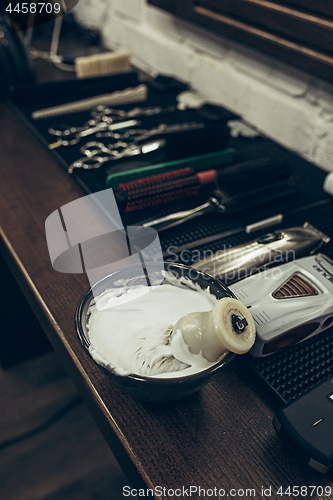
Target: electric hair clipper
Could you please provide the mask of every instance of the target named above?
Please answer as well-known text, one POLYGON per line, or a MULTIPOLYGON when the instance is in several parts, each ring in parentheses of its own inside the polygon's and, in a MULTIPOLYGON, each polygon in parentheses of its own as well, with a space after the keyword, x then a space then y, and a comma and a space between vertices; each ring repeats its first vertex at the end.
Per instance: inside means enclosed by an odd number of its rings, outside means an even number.
POLYGON ((295 344, 322 332, 333 324, 333 261, 322 254, 318 254, 293 261, 271 269, 266 270, 233 284, 229 287, 235 295, 249 310, 253 318, 256 328, 256 340, 250 352, 255 357, 263 357, 274 353, 284 348, 295 344))
POLYGON ((256 273, 269 266, 279 265, 313 253, 320 248, 323 243, 328 243, 331 239, 307 222, 301 227, 294 227, 283 230, 278 230, 260 237, 248 243, 236 246, 226 250, 222 250, 193 264, 193 267, 214 277, 221 280, 226 284, 233 283, 256 273))

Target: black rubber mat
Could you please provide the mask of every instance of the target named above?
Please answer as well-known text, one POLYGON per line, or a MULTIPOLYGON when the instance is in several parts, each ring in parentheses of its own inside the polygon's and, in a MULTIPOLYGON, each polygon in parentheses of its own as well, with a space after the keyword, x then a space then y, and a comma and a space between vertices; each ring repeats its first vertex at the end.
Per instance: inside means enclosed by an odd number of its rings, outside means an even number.
POLYGON ((267 383, 283 403, 287 403, 296 398, 301 396, 320 383, 324 381, 333 375, 333 329, 332 327, 316 336, 279 352, 261 359, 246 355, 245 363, 259 375, 265 383, 267 383))

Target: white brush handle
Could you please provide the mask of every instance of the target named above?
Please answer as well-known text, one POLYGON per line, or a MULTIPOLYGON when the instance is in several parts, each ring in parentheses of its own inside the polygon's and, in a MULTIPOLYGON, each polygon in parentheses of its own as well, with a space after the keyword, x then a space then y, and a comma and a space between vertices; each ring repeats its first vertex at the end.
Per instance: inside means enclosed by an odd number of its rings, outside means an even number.
POLYGON ((183 363, 191 365, 194 362, 202 367, 209 366, 212 362, 216 362, 223 358, 229 351, 238 354, 242 354, 248 352, 254 344, 256 334, 256 330, 253 318, 247 308, 239 301, 233 298, 226 297, 220 299, 212 311, 201 313, 190 313, 178 320, 174 326, 170 336, 171 351, 174 357, 183 363))

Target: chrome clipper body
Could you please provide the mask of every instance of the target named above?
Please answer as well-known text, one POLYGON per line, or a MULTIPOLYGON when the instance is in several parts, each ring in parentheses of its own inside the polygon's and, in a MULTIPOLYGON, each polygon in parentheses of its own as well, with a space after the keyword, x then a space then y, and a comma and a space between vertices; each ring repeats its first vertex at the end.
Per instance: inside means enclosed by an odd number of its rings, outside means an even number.
POLYGON ((312 254, 320 248, 323 243, 328 243, 331 239, 307 222, 302 227, 293 227, 283 230, 279 230, 269 233, 254 240, 249 243, 236 246, 226 250, 220 251, 193 264, 192 267, 204 272, 228 284, 236 282, 250 276, 267 267, 281 264, 308 255, 312 254))

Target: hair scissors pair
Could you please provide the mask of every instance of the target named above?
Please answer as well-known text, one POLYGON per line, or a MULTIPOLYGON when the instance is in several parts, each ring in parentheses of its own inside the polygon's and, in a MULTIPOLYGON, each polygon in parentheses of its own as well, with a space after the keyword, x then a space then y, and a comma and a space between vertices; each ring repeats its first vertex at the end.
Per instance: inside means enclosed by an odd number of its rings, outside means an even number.
POLYGON ((49 145, 50 150, 60 146, 69 146, 77 144, 81 138, 93 134, 102 130, 107 130, 110 132, 120 129, 116 126, 121 123, 123 128, 130 126, 134 126, 133 121, 131 125, 125 125, 134 118, 154 116, 160 114, 170 113, 176 110, 176 106, 172 106, 164 108, 158 106, 145 108, 137 107, 131 109, 127 111, 119 109, 110 108, 105 105, 98 105, 92 109, 90 113, 91 117, 82 127, 77 127, 61 124, 52 125, 48 130, 49 134, 59 137, 58 141, 49 145))
POLYGON ((178 108, 175 106, 166 107, 164 108, 159 106, 149 107, 135 107, 129 110, 123 110, 111 108, 105 105, 98 105, 92 109, 90 114, 93 119, 102 121, 105 119, 110 118, 113 120, 122 120, 126 119, 146 117, 153 116, 175 112, 178 108))
POLYGON ((136 120, 128 120, 114 123, 106 121, 100 121, 95 124, 89 125, 89 121, 84 127, 79 128, 73 127, 68 127, 64 125, 50 127, 48 131, 50 134, 58 137, 58 140, 54 143, 48 145, 49 149, 54 149, 60 146, 70 146, 78 144, 82 138, 103 131, 107 131, 111 134, 116 131, 140 125, 140 122, 136 120))
POLYGON ((164 135, 180 132, 201 129, 205 127, 205 123, 201 122, 180 122, 182 123, 171 124, 161 123, 156 127, 149 129, 131 129, 129 128, 123 132, 116 134, 112 131, 99 131, 95 134, 97 138, 114 138, 119 140, 128 141, 132 140, 138 142, 148 139, 155 136, 164 135))
POLYGON ((75 161, 69 166, 68 173, 72 173, 74 169, 78 168, 89 169, 95 169, 99 168, 107 162, 121 159, 122 158, 136 156, 152 152, 165 146, 166 142, 165 139, 158 139, 158 140, 146 142, 140 145, 134 143, 120 147, 121 146, 110 148, 101 143, 93 141, 80 149, 81 153, 85 153, 87 155, 75 161), (89 149, 94 148, 96 149, 89 149))

